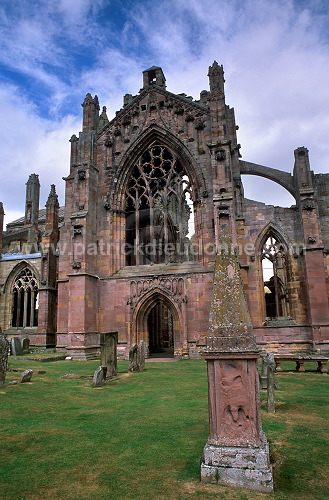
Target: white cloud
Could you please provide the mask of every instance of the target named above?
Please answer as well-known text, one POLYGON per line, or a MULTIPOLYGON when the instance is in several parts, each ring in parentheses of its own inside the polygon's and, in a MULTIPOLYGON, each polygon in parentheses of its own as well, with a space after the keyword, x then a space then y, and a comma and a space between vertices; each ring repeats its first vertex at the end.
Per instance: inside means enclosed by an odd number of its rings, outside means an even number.
POLYGON ((56 184, 61 205, 64 201, 64 183, 61 177, 69 174, 69 137, 80 128, 80 122, 74 117, 68 115, 59 122, 46 121, 37 116, 35 106, 22 98, 16 87, 0 86, 0 106, 4 117, 0 122, 0 132, 3 146, 2 151, 0 200, 3 202, 6 215, 6 223, 16 218, 19 212, 21 217, 25 209, 25 184, 30 174, 35 173, 39 174, 41 189, 40 207, 44 206, 52 183, 56 184))
MULTIPOLYGON (((302 145, 310 148, 311 168, 318 172, 329 172, 328 156, 329 102, 328 70, 329 62, 327 25, 329 18, 328 3, 322 0, 295 2, 291 0, 205 0, 201 3, 197 0, 138 1, 117 3, 106 0, 61 0, 57 2, 38 0, 32 3, 18 0, 10 11, 0 5, 0 23, 3 30, 0 60, 4 67, 24 74, 32 80, 18 88, 10 84, 9 74, 0 89, 0 108, 5 118, 0 124, 3 141, 1 172, 15 172, 16 181, 6 175, 1 186, 0 200, 5 202, 5 209, 14 211, 19 204, 24 211, 25 185, 29 173, 40 173, 44 203, 51 183, 57 184, 63 202, 61 176, 68 173, 69 137, 81 129, 81 103, 86 93, 98 94, 101 106, 107 105, 110 120, 121 106, 124 93, 136 94, 142 86, 142 71, 153 64, 162 66, 166 76, 168 90, 174 93, 184 92, 198 99, 200 91, 208 88, 207 68, 215 59, 224 66, 226 81, 226 102, 235 108, 243 159, 289 171, 293 168, 293 149, 302 145), (99 25, 100 15, 107 6, 108 18, 99 25), (125 18, 120 18, 120 9, 125 10, 125 18), (53 116, 44 120, 41 116, 53 116), (120 35, 118 25, 123 27, 120 35)), ((256 177, 252 183, 253 195, 258 196, 264 189, 256 177)))

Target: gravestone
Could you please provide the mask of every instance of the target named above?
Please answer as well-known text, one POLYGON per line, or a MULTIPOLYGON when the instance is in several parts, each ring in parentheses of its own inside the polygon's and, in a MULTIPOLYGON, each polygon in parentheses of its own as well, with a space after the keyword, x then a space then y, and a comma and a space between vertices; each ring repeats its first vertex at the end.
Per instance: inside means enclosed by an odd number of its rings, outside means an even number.
POLYGON ((18 337, 12 337, 11 340, 11 354, 15 356, 19 356, 22 355, 21 341, 20 340, 18 337))
POLYGON ((10 347, 8 342, 5 336, 0 334, 0 385, 4 385, 5 381, 6 373, 8 366, 8 356, 10 347))
POLYGON ((33 374, 33 370, 29 369, 22 372, 21 377, 20 383, 30 382, 31 379, 33 374))
POLYGON ((272 353, 268 353, 266 362, 267 366, 267 410, 270 414, 275 412, 275 401, 274 397, 275 389, 275 367, 274 354, 272 353))
POLYGON ((30 341, 28 338, 24 338, 22 341, 22 352, 23 354, 27 354, 29 353, 30 341))
POLYGON ((130 348, 129 353, 129 363, 128 372, 135 372, 139 371, 138 356, 138 348, 137 344, 135 344, 130 348))
POLYGON ((138 353, 139 355, 139 361, 140 371, 144 370, 145 366, 146 350, 146 345, 143 339, 139 343, 138 347, 139 351, 138 353))
POLYGON ((144 340, 140 341, 138 345, 134 344, 130 349, 129 354, 129 366, 128 371, 131 372, 139 372, 143 370, 144 370, 145 366, 146 348, 144 340))
POLYGON ((93 387, 101 387, 104 383, 106 379, 107 369, 107 367, 105 366, 99 366, 95 372, 94 373, 92 384, 93 387))
POLYGON ((100 336, 101 358, 101 366, 107 366, 107 377, 115 377, 117 374, 117 352, 118 332, 111 332, 109 333, 101 333, 100 336))

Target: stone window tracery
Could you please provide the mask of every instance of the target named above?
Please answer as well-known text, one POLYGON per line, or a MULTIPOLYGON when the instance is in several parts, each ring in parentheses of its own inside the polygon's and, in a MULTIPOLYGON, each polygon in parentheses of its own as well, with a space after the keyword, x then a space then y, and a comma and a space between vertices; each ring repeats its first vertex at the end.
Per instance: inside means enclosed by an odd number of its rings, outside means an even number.
POLYGON ((161 145, 155 144, 148 148, 141 156, 135 165, 130 178, 126 187, 126 203, 125 207, 126 221, 126 245, 127 265, 135 265, 152 264, 166 262, 179 262, 191 259, 190 244, 188 234, 192 232, 191 226, 192 204, 192 189, 190 181, 179 159, 167 148, 161 145))
POLYGON ((12 293, 13 300, 12 315, 12 327, 32 327, 37 326, 37 320, 38 288, 38 282, 36 277, 30 268, 26 267, 18 274, 14 282, 12 293))
POLYGON ((274 318, 289 316, 289 301, 287 283, 287 258, 284 246, 271 232, 266 239, 262 249, 262 264, 264 287, 266 314, 267 318, 274 318))

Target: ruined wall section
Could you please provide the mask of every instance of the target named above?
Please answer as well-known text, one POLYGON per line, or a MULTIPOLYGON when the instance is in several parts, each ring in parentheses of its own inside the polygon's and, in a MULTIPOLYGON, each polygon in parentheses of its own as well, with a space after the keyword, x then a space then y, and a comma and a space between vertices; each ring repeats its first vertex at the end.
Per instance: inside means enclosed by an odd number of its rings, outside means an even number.
POLYGON ((261 258, 262 244, 267 231, 272 228, 277 231, 287 246, 287 266, 289 293, 289 299, 290 317, 299 325, 307 323, 307 303, 305 287, 305 276, 303 250, 303 235, 301 229, 298 210, 295 206, 288 208, 270 206, 244 199, 245 221, 245 241, 250 247, 248 262, 248 271, 247 294, 252 320, 255 327, 261 327, 266 319, 261 258), (251 254, 254 247, 254 255, 251 254))

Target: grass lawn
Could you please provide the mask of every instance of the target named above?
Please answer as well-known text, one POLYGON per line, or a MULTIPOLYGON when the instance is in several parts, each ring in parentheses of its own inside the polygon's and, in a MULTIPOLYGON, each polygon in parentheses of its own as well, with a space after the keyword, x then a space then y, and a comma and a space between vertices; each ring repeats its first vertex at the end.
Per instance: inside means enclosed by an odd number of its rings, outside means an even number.
MULTIPOLYGON (((41 362, 28 360, 24 357, 10 360, 10 369, 46 370, 45 374, 34 374, 30 383, 0 387, 1 420, 0 431, 0 500, 43 500, 54 499, 81 500, 186 499, 190 498, 232 500, 272 499, 277 500, 308 500, 329 499, 328 448, 328 421, 326 417, 329 376, 310 371, 301 374, 284 372, 277 375, 282 389, 276 392, 276 413, 268 414, 265 410, 265 391, 262 391, 262 408, 263 428, 270 442, 274 462, 275 492, 271 494, 252 492, 213 485, 204 485, 199 482, 200 460, 208 435, 206 362, 202 360, 185 360, 168 363, 147 363, 145 371, 127 375, 128 362, 119 361, 119 378, 101 388, 92 388, 90 379, 60 379, 61 374, 74 373, 91 376, 100 363, 96 361, 85 362, 69 361, 41 362)), ((7 372, 7 381, 19 379, 19 373, 7 372)), ((305 363, 306 370, 315 370, 315 364, 305 363)), ((289 368, 289 363, 283 363, 283 369, 289 368)))

